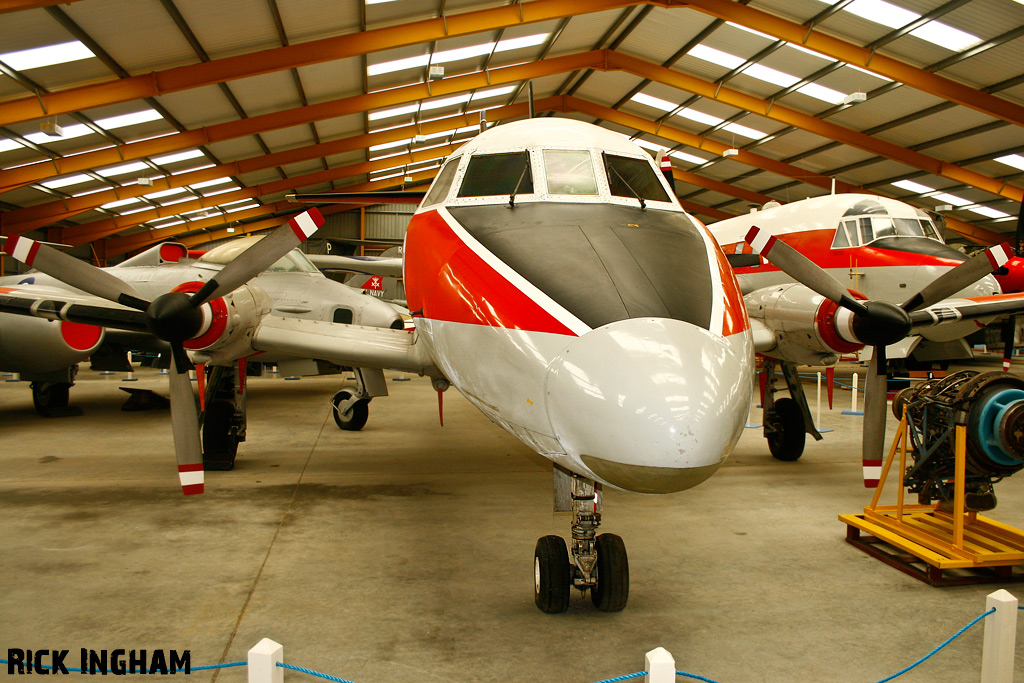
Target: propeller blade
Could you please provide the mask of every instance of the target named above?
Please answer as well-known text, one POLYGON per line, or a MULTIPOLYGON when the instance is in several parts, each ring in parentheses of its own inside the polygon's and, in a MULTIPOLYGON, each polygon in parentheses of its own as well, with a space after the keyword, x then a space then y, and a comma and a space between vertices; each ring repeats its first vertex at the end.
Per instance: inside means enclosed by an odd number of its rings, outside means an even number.
POLYGON ((862 442, 863 475, 865 488, 874 488, 878 486, 881 472, 885 437, 887 386, 885 347, 875 347, 869 366, 869 370, 866 377, 862 442))
POLYGON ((103 270, 39 242, 21 236, 11 236, 6 241, 2 248, 7 253, 17 260, 68 285, 96 296, 140 310, 145 310, 149 303, 141 294, 127 283, 103 270))
POLYGON ((253 245, 223 268, 218 274, 192 296, 192 305, 197 308, 206 301, 223 296, 238 288, 269 267, 315 232, 326 221, 319 210, 313 207, 289 220, 287 224, 281 226, 253 245))
POLYGON ((171 414, 172 426, 180 482, 184 495, 203 494, 204 486, 204 472, 197 411, 193 391, 187 369, 182 372, 177 363, 172 363, 169 370, 171 414))
POLYGON ((800 283, 837 304, 856 313, 867 315, 867 309, 849 294, 847 289, 819 266, 792 247, 755 225, 748 232, 745 239, 755 250, 776 266, 800 283))
POLYGON ((966 261, 937 278, 901 305, 904 311, 909 313, 932 305, 967 287, 1006 264, 1013 255, 1008 244, 1005 243, 986 249, 983 256, 977 253, 966 261))

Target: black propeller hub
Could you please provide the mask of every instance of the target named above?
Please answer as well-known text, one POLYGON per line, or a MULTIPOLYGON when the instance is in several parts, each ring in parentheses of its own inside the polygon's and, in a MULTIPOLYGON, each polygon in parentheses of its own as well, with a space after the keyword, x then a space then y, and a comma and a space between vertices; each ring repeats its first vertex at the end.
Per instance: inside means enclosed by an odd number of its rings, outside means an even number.
POLYGON ((884 301, 865 301, 861 303, 867 308, 867 314, 855 314, 851 323, 852 330, 858 339, 863 343, 870 346, 886 346, 897 342, 910 335, 912 324, 908 314, 898 306, 884 301))
POLYGON ((150 304, 146 311, 147 321, 153 333, 162 340, 169 342, 182 342, 192 338, 198 334, 203 324, 203 313, 201 309, 192 307, 190 295, 182 292, 169 292, 158 297, 150 304))

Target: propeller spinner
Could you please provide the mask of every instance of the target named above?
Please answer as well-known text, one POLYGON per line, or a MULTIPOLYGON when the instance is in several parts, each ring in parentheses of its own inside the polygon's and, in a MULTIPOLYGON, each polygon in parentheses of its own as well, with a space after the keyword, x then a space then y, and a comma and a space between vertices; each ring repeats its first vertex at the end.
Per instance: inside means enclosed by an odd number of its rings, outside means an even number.
MULTIPOLYGON (((180 481, 185 495, 203 493, 204 478, 198 414, 188 373, 193 367, 182 344, 202 333, 210 315, 205 304, 242 286, 312 235, 325 222, 322 215, 315 207, 294 217, 241 254, 192 295, 182 292, 167 292, 150 301, 120 278, 46 245, 23 237, 9 237, 2 249, 16 259, 66 284, 101 298, 144 312, 149 332, 171 345, 173 358, 169 378, 172 427, 180 481)), ((107 326, 117 327, 117 320, 111 319, 107 326)))

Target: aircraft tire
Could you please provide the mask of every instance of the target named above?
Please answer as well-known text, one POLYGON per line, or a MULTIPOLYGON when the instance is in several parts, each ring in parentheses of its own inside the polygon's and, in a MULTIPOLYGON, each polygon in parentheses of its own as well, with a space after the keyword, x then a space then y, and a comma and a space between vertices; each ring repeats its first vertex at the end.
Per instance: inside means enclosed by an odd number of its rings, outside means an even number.
POLYGON ((783 461, 796 461, 801 457, 804 449, 806 435, 803 414, 797 402, 790 398, 783 398, 775 402, 775 414, 779 429, 768 435, 767 439, 770 451, 774 458, 783 461))
POLYGON ((566 543, 560 536, 549 535, 540 538, 536 545, 534 563, 535 593, 535 604, 543 612, 552 614, 565 612, 568 608, 570 596, 570 567, 566 543))
POLYGON ((209 402, 206 407, 202 431, 202 438, 204 469, 214 471, 229 471, 233 469, 237 451, 238 443, 237 436, 230 433, 231 421, 234 415, 234 406, 232 402, 224 400, 215 400, 209 402))
POLYGON ((616 534, 600 534, 596 539, 597 562, 596 569, 596 584, 591 590, 591 600, 600 612, 620 612, 627 604, 629 592, 629 572, 628 559, 623 540, 616 534))
POLYGON ((333 413, 334 419, 338 427, 343 430, 354 431, 360 431, 365 425, 368 418, 368 407, 369 399, 364 399, 357 401, 345 414, 340 414, 337 407, 341 402, 346 400, 353 394, 346 390, 341 390, 335 394, 332 400, 333 413))
POLYGON ((75 416, 83 414, 81 408, 69 408, 69 391, 72 384, 64 383, 32 382, 31 386, 34 408, 41 417, 60 417, 75 416))

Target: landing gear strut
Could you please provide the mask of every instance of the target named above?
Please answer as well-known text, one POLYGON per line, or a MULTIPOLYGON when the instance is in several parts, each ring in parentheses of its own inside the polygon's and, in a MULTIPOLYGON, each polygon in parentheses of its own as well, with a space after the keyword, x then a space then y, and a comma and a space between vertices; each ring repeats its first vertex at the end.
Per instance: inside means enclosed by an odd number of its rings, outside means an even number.
POLYGON ((73 386, 78 370, 77 364, 60 371, 29 377, 22 373, 22 379, 30 379, 33 402, 36 411, 40 416, 49 418, 75 416, 83 415, 83 410, 79 407, 69 406, 69 390, 73 386))
POLYGON ((207 383, 205 406, 203 416, 202 437, 204 469, 208 471, 228 471, 233 469, 239 443, 245 441, 246 433, 246 401, 247 393, 244 364, 240 366, 237 376, 235 367, 217 365, 212 367, 207 383))
POLYGON ((823 438, 814 425, 803 389, 795 365, 766 357, 763 360, 762 371, 764 379, 762 400, 764 435, 774 458, 784 461, 795 461, 801 457, 804 449, 806 434, 810 434, 816 441, 823 438), (780 368, 790 394, 789 398, 775 398, 777 377, 775 372, 776 366, 780 368))
POLYGON ((383 375, 383 371, 379 369, 352 368, 357 382, 356 386, 345 386, 334 395, 331 401, 333 409, 333 415, 337 426, 342 430, 357 431, 362 429, 368 418, 368 405, 371 399, 376 396, 384 396, 388 394, 387 385, 383 375))
POLYGON ((627 605, 629 586, 629 571, 627 554, 622 539, 614 534, 596 534, 601 521, 599 486, 594 481, 574 474, 570 475, 556 468, 556 509, 564 509, 558 502, 558 480, 570 479, 570 489, 572 520, 571 529, 572 537, 571 560, 564 540, 558 536, 545 536, 538 540, 534 557, 535 602, 538 608, 547 613, 563 613, 569 606, 570 588, 574 587, 583 592, 590 591, 593 604, 601 611, 610 612, 620 611, 627 605))

